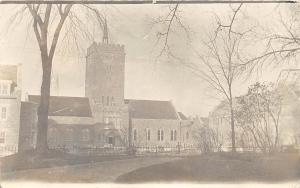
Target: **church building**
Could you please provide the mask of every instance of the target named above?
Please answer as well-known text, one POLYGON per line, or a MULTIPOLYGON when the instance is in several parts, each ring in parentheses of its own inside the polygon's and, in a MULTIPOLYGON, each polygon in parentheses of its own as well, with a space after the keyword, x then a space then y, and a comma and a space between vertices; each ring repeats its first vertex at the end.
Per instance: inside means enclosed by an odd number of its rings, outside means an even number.
MULTIPOLYGON (((175 147, 179 145, 193 145, 192 130, 195 126, 195 122, 189 120, 181 113, 176 110, 171 101, 161 101, 126 99, 124 97, 125 61, 125 50, 124 45, 112 44, 108 42, 107 32, 104 36, 102 43, 93 42, 87 50, 85 82, 85 97, 59 96, 50 96, 48 136, 48 142, 49 148, 65 148, 71 152, 79 152, 87 148, 126 148, 130 143, 137 148, 152 147, 175 147)), ((0 122, 0 153, 4 141, 7 145, 14 145, 13 152, 23 151, 32 149, 36 146, 37 124, 37 110, 40 100, 40 96, 36 95, 29 95, 25 97, 26 101, 21 102, 20 97, 21 88, 19 82, 14 78, 8 78, 4 77, 0 84, 5 89, 0 90, 0 100, 5 100, 6 102, 1 102, 0 110, 2 111, 0 122), (12 133, 5 132, 5 127, 10 127, 12 133), (15 134, 14 139, 10 138, 10 134, 15 134), (18 116, 17 120, 11 121, 16 116, 18 116), (11 88, 5 90, 6 87, 11 88)), ((3 70, 8 70, 5 66, 3 70)))

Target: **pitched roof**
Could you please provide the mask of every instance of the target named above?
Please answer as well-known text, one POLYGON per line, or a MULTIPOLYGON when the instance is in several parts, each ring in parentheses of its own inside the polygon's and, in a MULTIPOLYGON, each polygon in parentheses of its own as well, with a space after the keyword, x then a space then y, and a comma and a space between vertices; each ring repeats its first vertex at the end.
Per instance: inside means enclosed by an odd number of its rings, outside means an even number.
POLYGON ((18 66, 14 65, 0 65, 0 80, 10 80, 14 82, 15 83, 17 83, 17 76, 18 66))
MULTIPOLYGON (((56 96, 52 96, 50 97, 49 116, 67 116, 88 117, 92 117, 92 114, 89 102, 89 99, 85 97, 74 97, 56 96)), ((40 100, 40 96, 36 95, 29 95, 28 98, 29 101, 35 103, 39 104, 40 100)))
POLYGON ((177 111, 176 111, 174 107, 170 101, 163 101, 145 100, 141 100, 125 99, 125 103, 129 105, 129 109, 132 113, 131 114, 132 118, 141 119, 178 119, 177 111))
POLYGON ((178 112, 178 114, 181 120, 188 120, 188 119, 182 112, 178 112))

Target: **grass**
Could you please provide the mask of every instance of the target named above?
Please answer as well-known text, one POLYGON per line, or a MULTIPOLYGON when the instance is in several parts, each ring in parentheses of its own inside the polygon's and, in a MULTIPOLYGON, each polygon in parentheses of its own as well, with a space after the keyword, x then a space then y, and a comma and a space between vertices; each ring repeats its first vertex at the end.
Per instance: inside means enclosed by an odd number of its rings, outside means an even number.
POLYGON ((234 155, 223 153, 225 154, 212 154, 190 157, 180 160, 138 169, 134 171, 122 175, 117 178, 116 182, 121 183, 131 183, 154 182, 170 182, 174 181, 178 182, 193 182, 197 183, 202 182, 223 182, 233 183, 254 181, 257 182, 280 182, 291 181, 300 179, 300 161, 299 155, 295 154, 257 155, 259 154, 240 154, 234 155))
POLYGON ((46 168, 60 166, 64 166, 80 164, 99 162, 104 161, 108 161, 122 159, 133 158, 133 156, 118 155, 102 156, 82 156, 65 153, 59 151, 53 150, 49 150, 48 154, 41 154, 34 151, 28 151, 0 158, 1 172, 12 172, 22 170, 31 169, 46 168))

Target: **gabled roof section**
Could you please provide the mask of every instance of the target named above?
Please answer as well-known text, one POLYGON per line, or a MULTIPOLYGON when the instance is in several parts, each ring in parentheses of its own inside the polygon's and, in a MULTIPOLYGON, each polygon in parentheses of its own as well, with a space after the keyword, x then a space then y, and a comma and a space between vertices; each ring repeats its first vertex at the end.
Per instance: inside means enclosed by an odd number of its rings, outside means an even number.
MULTIPOLYGON (((56 96, 52 96, 50 97, 49 116, 66 116, 87 117, 92 117, 92 114, 89 102, 89 99, 85 97, 74 97, 56 96)), ((40 100, 40 96, 38 95, 29 95, 28 98, 29 102, 39 104, 40 100)))
POLYGON ((181 120, 188 120, 188 119, 182 112, 178 112, 178 114, 181 120))
POLYGON ((9 80, 15 82, 13 83, 17 83, 18 66, 16 65, 0 65, 0 80, 9 80))
POLYGON ((175 119, 173 120, 179 119, 176 110, 171 102, 172 101, 161 101, 147 100, 143 100, 125 99, 125 103, 129 105, 129 110, 131 110, 131 117, 137 119, 175 119))

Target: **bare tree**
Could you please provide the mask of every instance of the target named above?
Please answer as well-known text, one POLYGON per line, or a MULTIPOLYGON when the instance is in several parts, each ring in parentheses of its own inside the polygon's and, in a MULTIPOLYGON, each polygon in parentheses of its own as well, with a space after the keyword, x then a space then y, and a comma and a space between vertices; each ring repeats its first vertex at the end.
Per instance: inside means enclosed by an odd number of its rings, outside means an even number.
POLYGON ((169 59, 177 60, 181 60, 176 53, 176 48, 173 43, 174 41, 172 37, 179 38, 179 35, 183 32, 188 43, 190 42, 190 36, 192 32, 190 28, 186 23, 185 25, 184 19, 182 13, 182 5, 176 4, 173 5, 169 5, 165 7, 167 11, 164 11, 164 13, 158 17, 153 19, 151 19, 150 25, 151 29, 155 30, 156 37, 155 48, 159 50, 157 52, 158 54, 156 58, 156 59, 166 57, 169 59))
POLYGON ((300 52, 300 35, 299 28, 300 24, 299 13, 300 8, 298 4, 291 4, 291 5, 280 7, 282 8, 286 8, 283 15, 282 11, 278 10, 279 19, 274 20, 276 21, 271 25, 275 25, 276 27, 275 31, 273 30, 270 32, 263 26, 265 38, 259 43, 266 43, 265 48, 262 52, 258 53, 253 57, 243 59, 243 63, 240 64, 250 71, 251 74, 255 70, 261 70, 264 65, 271 65, 276 66, 276 63, 281 64, 280 62, 285 61, 287 62, 293 60, 297 63, 297 58, 300 52))
POLYGON ((236 8, 231 7, 232 15, 230 20, 228 24, 221 23, 220 18, 217 17, 217 27, 213 33, 209 38, 208 42, 204 42, 204 46, 206 50, 204 55, 197 52, 200 63, 191 66, 195 73, 204 80, 216 91, 220 94, 227 99, 229 105, 230 113, 231 136, 232 150, 234 152, 236 151, 235 136, 234 111, 233 98, 234 98, 233 91, 233 85, 236 80, 240 74, 241 70, 239 66, 240 62, 240 51, 241 43, 245 37, 249 30, 241 32, 237 31, 234 26, 237 16, 242 6, 242 3, 236 8))
MULTIPOLYGON (((41 91, 40 103, 38 109, 38 121, 37 125, 38 129, 37 134, 37 141, 36 150, 39 152, 46 152, 48 149, 47 139, 48 123, 48 115, 50 92, 51 76, 53 61, 59 40, 61 34, 64 26, 67 20, 72 27, 66 28, 65 36, 70 35, 74 35, 75 44, 77 44, 75 31, 79 31, 87 35, 87 32, 83 26, 82 28, 83 22, 75 15, 79 14, 71 11, 71 9, 75 6, 71 4, 62 5, 64 4, 28 4, 20 10, 22 14, 28 10, 33 20, 32 27, 39 47, 43 74, 42 78, 41 91)), ((91 13, 85 15, 89 15, 93 14, 96 19, 101 27, 103 24, 103 18, 97 9, 90 6, 84 5, 80 5, 85 8, 91 13)))
POLYGON ((159 57, 163 54, 167 54, 168 56, 179 60, 181 64, 189 69, 198 76, 204 80, 215 90, 227 99, 230 105, 231 129, 232 151, 235 152, 235 130, 234 121, 233 98, 232 88, 234 82, 240 73, 241 71, 240 62, 240 43, 251 29, 246 30, 242 32, 237 31, 234 26, 238 14, 243 4, 240 4, 235 8, 230 5, 232 13, 229 23, 225 24, 221 23, 221 18, 217 17, 217 26, 213 33, 213 35, 209 36, 209 41, 204 43, 204 47, 207 50, 204 55, 200 54, 196 51, 199 62, 195 63, 189 63, 179 58, 171 51, 170 46, 169 38, 172 33, 172 27, 175 21, 185 31, 189 40, 190 29, 182 23, 182 17, 178 14, 179 5, 172 6, 166 17, 160 17, 155 24, 164 23, 166 26, 165 32, 158 32, 157 35, 158 42, 162 42, 163 46, 160 52, 159 57))
POLYGON ((280 133, 279 129, 280 123, 280 117, 282 110, 282 97, 279 91, 270 84, 263 84, 257 83, 251 86, 250 85, 247 95, 243 96, 238 99, 238 107, 236 110, 236 119, 238 126, 242 128, 245 133, 249 133, 254 141, 256 146, 264 152, 270 152, 278 150, 280 133))

